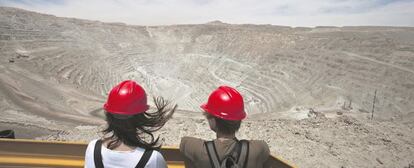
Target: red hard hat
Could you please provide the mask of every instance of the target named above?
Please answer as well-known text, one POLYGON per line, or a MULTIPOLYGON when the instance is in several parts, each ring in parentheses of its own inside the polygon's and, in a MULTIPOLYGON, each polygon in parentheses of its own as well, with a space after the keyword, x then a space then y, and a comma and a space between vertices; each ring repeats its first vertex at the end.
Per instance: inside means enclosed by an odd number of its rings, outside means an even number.
POLYGON ((228 86, 220 86, 220 87, 211 93, 210 95, 207 103, 200 106, 202 109, 214 116, 225 120, 241 120, 245 118, 246 114, 244 110, 244 105, 243 98, 238 91, 228 86))
POLYGON ((109 94, 107 101, 104 105, 104 109, 108 112, 114 114, 129 115, 133 115, 147 111, 150 108, 147 104, 147 99, 146 94, 143 88, 134 81, 130 80, 127 80, 122 82, 113 88, 109 94))

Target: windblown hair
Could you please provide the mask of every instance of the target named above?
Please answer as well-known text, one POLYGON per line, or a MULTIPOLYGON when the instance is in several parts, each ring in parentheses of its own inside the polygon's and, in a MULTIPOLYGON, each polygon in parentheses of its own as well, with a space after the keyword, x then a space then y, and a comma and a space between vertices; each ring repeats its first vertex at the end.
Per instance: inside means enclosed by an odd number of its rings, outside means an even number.
POLYGON ((106 112, 107 127, 102 131, 105 135, 104 141, 109 140, 108 147, 110 149, 114 149, 119 146, 123 143, 128 146, 135 147, 141 147, 141 148, 158 150, 162 146, 158 142, 160 137, 154 137, 153 132, 161 129, 172 116, 176 109, 177 105, 171 108, 168 108, 169 102, 165 100, 161 97, 154 98, 154 103, 157 109, 155 112, 146 112, 130 116, 124 115, 117 115, 106 112))
POLYGON ((206 112, 203 112, 204 115, 209 119, 213 118, 215 120, 216 126, 217 131, 219 131, 225 134, 231 134, 236 133, 239 129, 241 125, 241 121, 225 120, 214 116, 206 112))

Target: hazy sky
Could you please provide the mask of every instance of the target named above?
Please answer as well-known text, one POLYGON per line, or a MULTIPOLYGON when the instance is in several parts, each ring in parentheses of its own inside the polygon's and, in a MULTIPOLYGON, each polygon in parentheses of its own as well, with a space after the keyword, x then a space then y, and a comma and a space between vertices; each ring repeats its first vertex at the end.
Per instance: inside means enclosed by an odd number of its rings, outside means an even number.
POLYGON ((103 21, 108 22, 123 22, 128 24, 145 25, 186 24, 191 24, 204 23, 215 20, 219 20, 228 23, 241 23, 264 24, 282 25, 291 26, 343 26, 366 25, 397 26, 414 26, 414 0, 0 0, 0 6, 11 6, 44 13, 52 14, 58 16, 71 17, 103 21))

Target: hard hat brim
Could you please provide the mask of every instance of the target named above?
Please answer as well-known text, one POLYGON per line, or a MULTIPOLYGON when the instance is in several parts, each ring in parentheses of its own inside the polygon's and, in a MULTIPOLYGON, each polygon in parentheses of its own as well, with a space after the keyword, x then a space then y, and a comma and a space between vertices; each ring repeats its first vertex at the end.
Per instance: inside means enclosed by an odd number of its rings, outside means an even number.
POLYGON ((247 116, 247 115, 244 110, 241 116, 227 117, 219 115, 219 112, 217 111, 212 111, 208 108, 207 103, 203 104, 199 107, 201 108, 206 112, 218 118, 226 120, 232 120, 237 121, 245 119, 247 116))

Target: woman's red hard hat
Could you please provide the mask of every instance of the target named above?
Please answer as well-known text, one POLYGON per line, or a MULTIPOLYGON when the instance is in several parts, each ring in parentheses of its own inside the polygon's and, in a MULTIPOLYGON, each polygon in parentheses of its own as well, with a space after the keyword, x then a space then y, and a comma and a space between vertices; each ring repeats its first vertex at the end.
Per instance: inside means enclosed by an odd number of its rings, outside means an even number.
POLYGON ((242 120, 246 117, 246 113, 244 109, 244 105, 243 98, 239 92, 233 88, 232 88, 228 86, 220 86, 220 87, 212 92, 209 97, 208 102, 200 106, 201 108, 210 114, 216 117, 226 120, 242 120))
POLYGON ((120 83, 113 88, 110 92, 107 101, 103 107, 108 113, 124 115, 133 115, 145 112, 149 109, 149 105, 147 105, 147 97, 144 89, 138 84, 134 81, 130 80, 127 80, 120 83))

